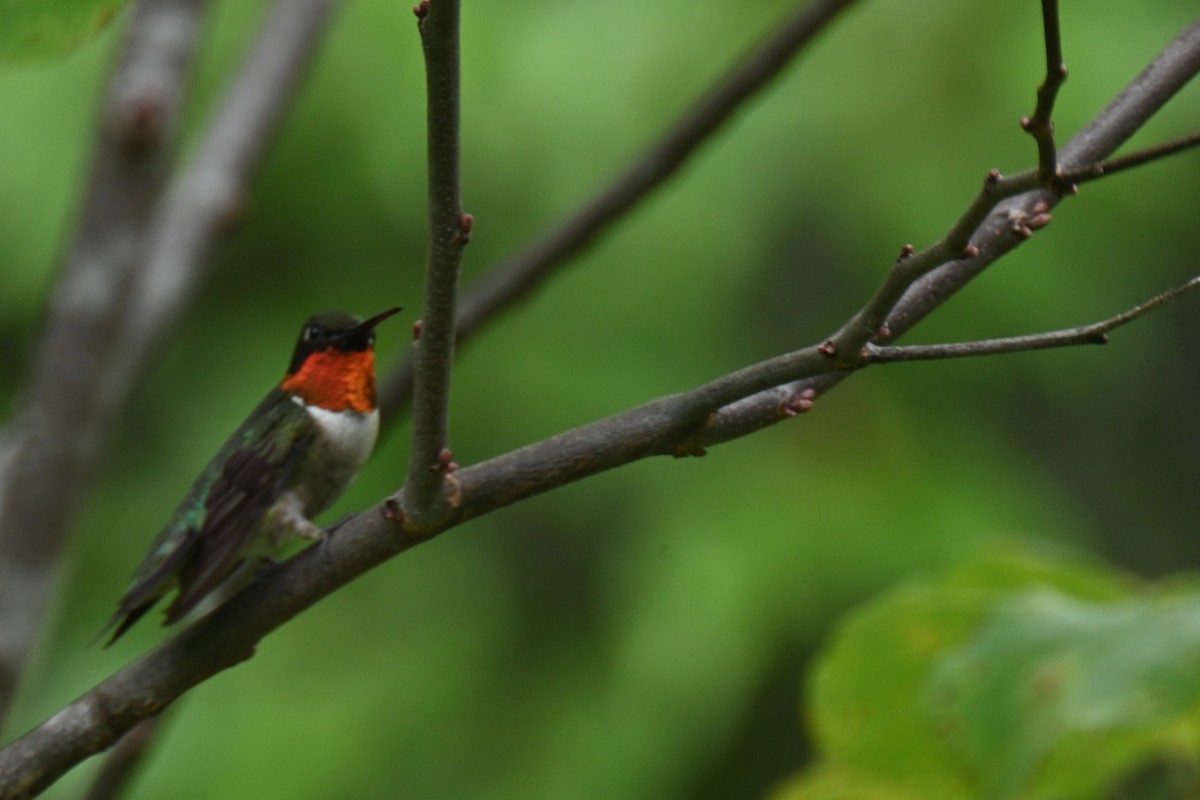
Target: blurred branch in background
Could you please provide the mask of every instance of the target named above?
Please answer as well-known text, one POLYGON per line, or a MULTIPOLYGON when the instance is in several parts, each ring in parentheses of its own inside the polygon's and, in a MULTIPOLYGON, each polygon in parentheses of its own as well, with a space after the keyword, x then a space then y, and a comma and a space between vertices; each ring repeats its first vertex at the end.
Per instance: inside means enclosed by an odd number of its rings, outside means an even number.
MULTIPOLYGON (((1027 184, 1025 172, 1008 179, 993 171, 972 206, 942 240, 918 253, 907 246, 875 297, 828 341, 754 364, 688 392, 669 396, 458 471, 456 477, 462 498, 450 518, 414 533, 394 524, 393 497, 341 524, 336 534, 263 575, 247 589, 158 648, 110 677, 44 724, 0 752, 0 775, 22 794, 32 794, 85 757, 108 746, 133 725, 163 709, 196 683, 253 655, 256 644, 264 635, 374 566, 444 530, 501 507, 597 473, 647 456, 688 454, 810 408, 815 393, 869 362, 873 338, 893 339, 944 302, 973 277, 1049 221, 1048 212, 1058 196, 1027 184), (755 425, 733 426, 743 406, 756 410, 755 425)), ((1187 29, 1091 124, 1060 151, 1063 171, 1092 170, 1148 119, 1200 68, 1200 26, 1187 29)), ((1100 324, 1109 330, 1192 288, 1194 282, 1100 324)))
POLYGON ((174 131, 195 44, 201 32, 204 3, 175 0, 145 0, 135 6, 125 50, 112 81, 77 241, 53 296, 43 340, 34 359, 23 409, 6 431, 0 468, 0 719, 9 703, 23 664, 39 632, 58 557, 75 512, 91 483, 117 412, 124 406, 133 384, 195 290, 213 243, 240 211, 246 188, 316 49, 332 8, 331 0, 279 1, 275 6, 190 165, 164 200, 171 159, 168 142, 174 131))
POLYGON ((247 52, 243 66, 231 77, 228 92, 215 109, 191 165, 180 175, 159 210, 155 226, 148 237, 145 269, 135 289, 134 306, 121 332, 124 373, 130 382, 178 319, 205 273, 214 244, 244 216, 247 195, 269 146, 318 54, 336 4, 334 0, 276 0, 269 10, 261 31, 247 52))
POLYGON ((4 431, 0 447, 0 724, 7 714, 23 664, 40 631, 48 599, 56 581, 58 558, 79 503, 91 484, 108 434, 129 388, 111 368, 122 356, 117 341, 130 311, 131 291, 145 267, 145 236, 169 175, 172 149, 202 21, 203 0, 144 0, 134 6, 122 55, 113 72, 98 123, 98 136, 76 236, 48 305, 42 338, 29 367, 21 408, 4 431))
POLYGON ((107 755, 102 766, 95 777, 84 800, 110 800, 121 796, 152 746, 169 714, 160 714, 138 724, 125 735, 120 740, 107 755))

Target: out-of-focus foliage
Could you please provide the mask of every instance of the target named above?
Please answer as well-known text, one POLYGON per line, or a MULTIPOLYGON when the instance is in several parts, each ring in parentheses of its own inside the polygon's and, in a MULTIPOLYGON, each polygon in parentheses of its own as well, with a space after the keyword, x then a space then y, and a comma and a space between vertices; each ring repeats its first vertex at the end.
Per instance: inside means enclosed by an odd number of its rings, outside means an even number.
POLYGON ((811 684, 812 724, 821 758, 815 766, 775 796, 776 800, 863 796, 895 798, 1007 798, 1194 797, 1200 783, 1200 586, 1193 580, 1144 585, 1097 563, 1018 551, 901 584, 848 616, 818 661, 811 684), (1153 786, 1161 790, 1146 795, 1131 788, 1153 786))
POLYGON ((0 0, 0 65, 17 60, 63 56, 76 50, 106 29, 124 5, 127 0, 0 0))
MULTIPOLYGON (((1084 547, 1140 573, 1159 573, 1200 564, 1195 521, 1198 304, 1188 300, 1117 334, 1108 347, 869 370, 822 399, 812 413, 696 459, 643 462, 507 509, 419 547, 348 587, 266 640, 253 660, 201 686, 181 702, 130 797, 728 798, 760 796, 804 764, 810 748, 796 713, 806 666, 846 610, 916 572, 955 566, 1010 534, 1084 547)), ((905 241, 923 245, 941 235, 970 200, 989 167, 1012 171, 1033 165, 1037 152, 1016 121, 1031 110, 1044 65, 1037 4, 862 1, 659 192, 531 299, 462 350, 454 387, 452 448, 465 465, 824 337, 866 299, 905 241)), ((198 302, 133 400, 63 569, 61 601, 5 737, 36 723, 168 634, 149 616, 112 650, 88 649, 153 535, 208 458, 282 372, 299 324, 314 310, 339 307, 366 314, 399 303, 410 311, 379 329, 382 364, 405 353, 419 306, 424 239, 424 70, 409 3, 348 1, 198 302)), ((464 4, 464 196, 476 221, 464 271, 467 285, 605 183, 792 6, 782 0, 571 3, 531 0, 464 4)), ((1055 221, 911 335, 910 341, 959 340, 1074 325, 1114 313, 1195 273, 1200 231, 1193 221, 1200 160, 1193 154, 1087 186, 1055 211, 1055 221)), ((61 63, 0 71, 0 409, 9 409, 85 178, 96 100, 119 37, 119 26, 61 63)), ((1103 107, 1196 13, 1188 0, 1155 0, 1137 6, 1063 3, 1064 45, 1072 76, 1061 93, 1056 128, 1065 138, 1103 107)), ((227 1, 216 5, 188 118, 193 143, 258 24, 263 4, 227 1)), ((329 521, 379 499, 403 481, 407 428, 399 421, 329 521)), ((1198 114, 1193 86, 1134 140, 1142 146, 1192 129, 1198 114)), ((96 764, 69 775, 48 797, 78 797, 96 764)), ((881 678, 912 665, 881 659, 881 678)))

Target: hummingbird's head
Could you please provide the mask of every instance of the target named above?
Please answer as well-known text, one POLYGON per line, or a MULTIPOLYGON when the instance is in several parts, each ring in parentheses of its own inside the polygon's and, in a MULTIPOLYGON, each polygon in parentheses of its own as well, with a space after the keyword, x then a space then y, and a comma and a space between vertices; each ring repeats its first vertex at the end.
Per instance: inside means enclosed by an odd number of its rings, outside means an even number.
POLYGON ((332 411, 350 410, 362 413, 374 412, 376 405, 374 346, 374 327, 380 322, 402 310, 397 306, 365 320, 343 312, 328 312, 313 316, 303 326, 286 375, 279 387, 306 403, 332 411))

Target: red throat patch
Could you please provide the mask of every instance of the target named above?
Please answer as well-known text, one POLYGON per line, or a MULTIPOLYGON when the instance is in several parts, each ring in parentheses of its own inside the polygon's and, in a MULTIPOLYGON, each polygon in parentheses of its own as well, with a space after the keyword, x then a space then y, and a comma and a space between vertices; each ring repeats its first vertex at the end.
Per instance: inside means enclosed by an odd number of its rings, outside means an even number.
POLYGON ((364 351, 340 351, 330 346, 327 350, 311 353, 298 371, 285 377, 280 385, 281 389, 301 398, 308 405, 314 405, 333 412, 351 410, 361 413, 369 413, 377 408, 374 350, 370 348, 364 351))

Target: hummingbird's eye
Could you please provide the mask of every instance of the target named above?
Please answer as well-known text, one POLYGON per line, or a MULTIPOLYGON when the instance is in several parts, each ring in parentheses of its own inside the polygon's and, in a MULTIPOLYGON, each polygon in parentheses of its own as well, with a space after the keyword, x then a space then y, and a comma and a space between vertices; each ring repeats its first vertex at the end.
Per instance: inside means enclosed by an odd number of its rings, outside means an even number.
POLYGON ((323 333, 321 326, 314 324, 310 324, 305 330, 303 335, 306 342, 314 342, 318 340, 322 337, 323 333))

